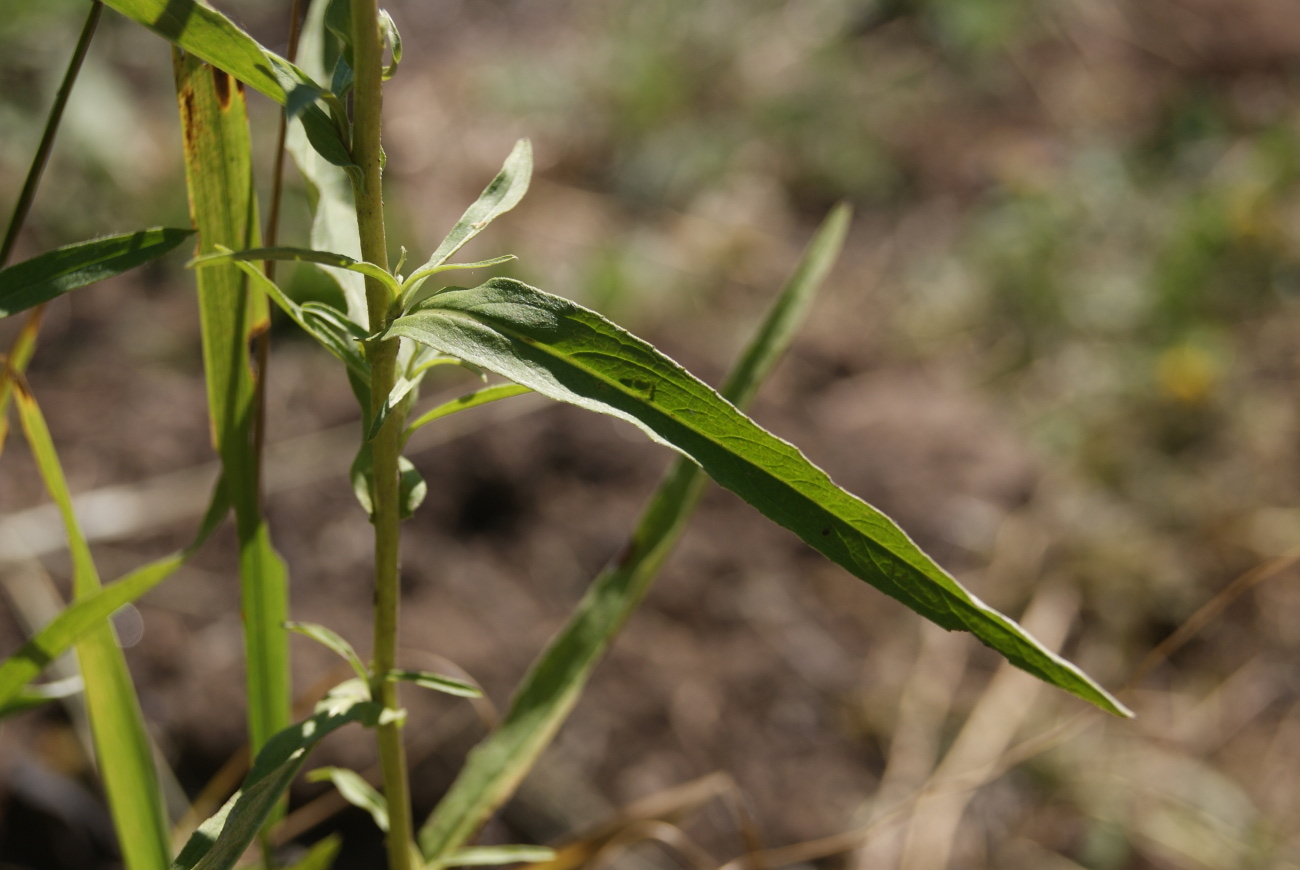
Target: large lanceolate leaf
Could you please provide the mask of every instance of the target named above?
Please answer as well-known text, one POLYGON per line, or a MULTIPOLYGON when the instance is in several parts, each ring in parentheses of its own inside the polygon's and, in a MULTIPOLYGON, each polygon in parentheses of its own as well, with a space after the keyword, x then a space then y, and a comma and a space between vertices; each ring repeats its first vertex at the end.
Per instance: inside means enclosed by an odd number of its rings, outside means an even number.
POLYGON ((313 716, 274 735, 257 755, 252 768, 238 792, 194 833, 172 865, 172 870, 227 870, 235 865, 248 847, 316 745, 327 735, 343 725, 356 721, 372 726, 378 722, 382 709, 380 704, 364 700, 357 696, 346 698, 335 696, 321 702, 313 716))
POLYGON ((713 478, 847 570, 949 630, 967 630, 1021 668, 1116 714, 1126 713, 1121 704, 1070 663, 1038 643, 1011 620, 984 604, 930 559, 887 516, 836 485, 794 447, 765 431, 708 387, 645 342, 583 307, 510 279, 494 279, 474 289, 450 289, 434 295, 392 323, 386 335, 407 337, 491 370, 551 398, 627 420, 697 462, 713 478))
MULTIPOLYGON (((106 619, 79 634, 75 647, 85 686, 85 698, 101 774, 127 870, 164 870, 169 858, 168 830, 151 748, 129 672, 110 623, 106 619)), ((101 582, 73 510, 71 498, 48 428, 36 402, 20 380, 15 386, 16 402, 23 430, 47 489, 58 508, 66 527, 73 567, 73 592, 75 601, 87 600, 101 589, 101 582)))
MULTIPOLYGON (((196 271, 209 408, 213 438, 234 509, 240 550, 241 602, 245 640, 250 744, 254 751, 291 722, 291 695, 287 635, 283 625, 288 613, 288 582, 284 563, 273 547, 261 508, 259 488, 260 469, 253 431, 259 411, 249 356, 250 335, 269 326, 267 298, 259 287, 250 287, 245 273, 230 261, 196 271)), ((203 254, 220 245, 243 249, 255 246, 260 239, 246 106, 242 90, 231 87, 226 73, 189 55, 177 59, 176 78, 189 200, 203 254)))
POLYGON ((5 317, 49 301, 65 293, 116 275, 156 259, 171 251, 193 233, 189 229, 153 228, 70 245, 53 250, 0 271, 0 317, 5 317))
MULTIPOLYGON (((452 787, 419 832, 422 854, 433 864, 445 863, 499 805, 507 799, 554 736, 576 702, 593 669, 619 630, 642 600, 698 502, 707 480, 695 463, 681 456, 671 467, 643 513, 623 553, 597 576, 564 627, 541 653, 520 684, 500 726, 472 751, 452 787)), ((831 212, 726 381, 721 396, 741 407, 749 403, 763 380, 788 347, 810 303, 842 247, 849 221, 849 209, 842 204, 831 212)))
POLYGON ((185 52, 211 64, 282 105, 306 103, 299 116, 313 147, 330 162, 338 166, 355 167, 336 127, 324 111, 301 97, 321 93, 325 90, 291 63, 266 49, 224 15, 197 0, 105 0, 105 5, 151 29, 185 52))
POLYGON ((195 553, 217 527, 230 508, 224 481, 219 480, 200 528, 191 544, 183 550, 141 567, 111 584, 80 597, 61 612, 0 665, 0 707, 17 697, 26 685, 48 665, 123 606, 132 602, 170 576, 195 553))

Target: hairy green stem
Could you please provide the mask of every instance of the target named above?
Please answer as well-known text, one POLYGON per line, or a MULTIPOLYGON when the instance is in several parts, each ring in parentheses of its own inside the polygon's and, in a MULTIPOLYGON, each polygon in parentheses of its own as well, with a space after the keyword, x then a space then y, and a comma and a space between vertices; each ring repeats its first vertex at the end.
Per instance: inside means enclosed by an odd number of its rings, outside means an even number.
MULTIPOLYGON (((354 62, 353 131, 352 158, 361 169, 361 183, 356 186, 356 206, 363 260, 388 268, 383 212, 381 178, 382 51, 377 0, 354 0, 351 4, 354 62)), ((400 488, 398 462, 404 414, 392 413, 372 443, 374 484, 373 498, 375 538, 375 599, 372 696, 393 712, 398 708, 396 684, 384 678, 395 666, 398 637, 400 488)), ((408 780, 399 719, 378 725, 377 733, 384 789, 389 815, 388 855, 390 870, 411 870, 413 834, 408 780)), ((398 342, 394 339, 373 344, 367 349, 371 368, 371 413, 375 415, 395 384, 398 342)), ((374 333, 387 326, 392 292, 373 278, 365 278, 370 331, 374 333)))

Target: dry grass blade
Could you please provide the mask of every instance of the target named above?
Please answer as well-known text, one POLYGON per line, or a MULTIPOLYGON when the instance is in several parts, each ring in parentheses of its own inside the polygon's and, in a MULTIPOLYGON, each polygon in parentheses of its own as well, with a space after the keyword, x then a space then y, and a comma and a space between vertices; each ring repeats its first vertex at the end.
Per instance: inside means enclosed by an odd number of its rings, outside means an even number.
POLYGON ((655 820, 649 820, 630 825, 609 841, 594 855, 589 864, 590 870, 606 870, 620 856, 632 847, 644 842, 653 842, 661 845, 688 870, 713 870, 716 866, 716 861, 692 840, 678 827, 667 822, 655 820))
MULTIPOLYGON (((1024 674, 1003 664, 998 670, 930 780, 937 782, 953 781, 964 774, 988 767, 1000 758, 1031 709, 1040 685, 1024 674)), ((974 791, 946 792, 929 793, 919 800, 910 820, 900 866, 915 870, 942 870, 950 864, 956 832, 974 791)), ((1061 646, 1077 611, 1077 599, 1060 586, 1044 585, 1036 593, 1023 619, 1023 624, 1051 649, 1061 646)))
POLYGON ((737 793, 738 789, 730 776, 720 771, 646 797, 626 807, 614 818, 584 833, 570 843, 557 847, 554 860, 530 865, 530 870, 575 870, 596 859, 598 854, 630 829, 648 823, 665 823, 678 820, 696 811, 712 800, 737 793))

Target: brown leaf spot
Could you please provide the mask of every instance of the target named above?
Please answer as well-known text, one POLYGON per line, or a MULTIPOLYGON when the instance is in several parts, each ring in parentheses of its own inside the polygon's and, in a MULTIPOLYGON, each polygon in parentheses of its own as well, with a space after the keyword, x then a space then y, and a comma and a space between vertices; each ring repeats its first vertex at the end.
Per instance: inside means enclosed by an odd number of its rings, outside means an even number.
POLYGON ((230 79, 227 73, 213 66, 212 71, 214 88, 220 105, 223 110, 229 108, 231 96, 230 89, 230 79))

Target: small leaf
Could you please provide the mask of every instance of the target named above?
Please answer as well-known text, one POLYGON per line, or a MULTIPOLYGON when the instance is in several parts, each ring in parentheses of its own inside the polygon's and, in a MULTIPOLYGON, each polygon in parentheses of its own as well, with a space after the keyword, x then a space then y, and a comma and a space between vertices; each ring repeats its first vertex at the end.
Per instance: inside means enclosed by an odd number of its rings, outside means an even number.
MULTIPOLYGON (((469 270, 489 267, 518 259, 515 255, 509 254, 471 263, 448 263, 429 269, 424 270, 425 274, 421 282, 432 276, 442 272, 457 270, 469 270)), ((420 292, 411 292, 398 306, 403 310, 408 309, 434 293, 438 292, 438 288, 427 290, 417 287, 420 292)), ((403 282, 403 288, 411 284, 411 278, 403 282)))
POLYGON ((767 432, 708 387, 654 348, 594 312, 511 279, 496 278, 475 289, 442 291, 391 324, 385 335, 407 337, 479 365, 556 400, 624 419, 700 464, 710 476, 841 566, 948 630, 968 630, 1019 667, 1110 712, 1126 716, 1127 709, 1079 669, 1039 643, 1014 622, 979 600, 922 552, 892 520, 862 500, 838 487, 794 447, 767 432))
POLYGON ((402 40, 395 23, 389 13, 383 9, 379 9, 380 20, 379 24, 384 41, 391 53, 391 62, 382 69, 382 79, 386 81, 392 78, 395 74, 402 58, 402 40))
MULTIPOLYGON (((427 496, 427 484, 412 463, 405 457, 398 457, 399 477, 400 519, 409 519, 427 496)), ((355 496, 373 522, 373 455, 370 443, 368 441, 359 451, 351 467, 350 475, 355 496)))
POLYGON ((403 284, 401 302, 404 310, 419 289, 420 285, 466 243, 481 232, 491 221, 515 207, 528 189, 532 171, 532 148, 528 139, 520 139, 505 162, 501 171, 485 189, 475 203, 470 206, 424 265, 413 273, 403 284))
POLYGON ((427 495, 427 485, 422 476, 412 463, 405 457, 398 457, 399 477, 400 519, 409 519, 423 502, 427 495))
POLYGON ((328 780, 332 782, 339 793, 347 802, 369 813, 379 828, 387 834, 389 827, 389 819, 386 799, 358 773, 349 769, 330 766, 315 769, 309 772, 306 777, 308 781, 316 782, 328 780))
POLYGON ((432 422, 457 412, 533 391, 529 388, 515 384, 501 384, 478 390, 444 403, 427 412, 408 425, 403 436, 404 440, 420 428, 432 422))
POLYGON ((154 228, 65 246, 16 264, 0 271, 0 317, 5 317, 49 301, 65 293, 116 275, 163 256, 193 234, 192 229, 154 228))
POLYGON ((340 56, 331 75, 331 91, 342 99, 352 88, 354 84, 354 72, 344 57, 340 56))
MULTIPOLYGON (((250 262, 233 259, 234 264, 239 268, 306 332, 314 338, 326 349, 347 365, 350 372, 359 376, 364 383, 369 381, 369 367, 356 344, 354 331, 357 327, 343 314, 320 303, 308 303, 301 307, 286 295, 281 289, 250 262)), ((220 253, 232 253, 227 250, 220 253)))
POLYGON ((341 254, 301 248, 278 246, 271 248, 256 248, 239 251, 220 251, 194 258, 188 263, 187 267, 197 267, 233 261, 250 262, 266 260, 311 262, 341 268, 374 278, 389 288, 395 297, 401 288, 395 278, 379 266, 341 254))
POLYGON ((258 754, 240 790, 193 834, 172 865, 172 870, 228 870, 236 864, 304 763, 309 752, 327 735, 341 726, 356 721, 371 727, 377 722, 382 709, 379 704, 354 698, 345 701, 332 696, 321 702, 313 716, 275 735, 258 754))
POLYGON ((458 849, 443 862, 441 866, 492 866, 519 863, 535 863, 551 861, 556 857, 555 851, 547 847, 528 845, 502 845, 500 846, 477 846, 458 849))
POLYGON ((319 624, 293 621, 285 622, 285 628, 310 638, 330 649, 346 660, 363 681, 369 680, 369 670, 349 642, 331 629, 319 624))
POLYGON ((388 672, 385 680, 410 682, 421 687, 460 697, 475 698, 483 696, 482 690, 475 685, 450 677, 425 671, 402 669, 395 669, 388 672))

